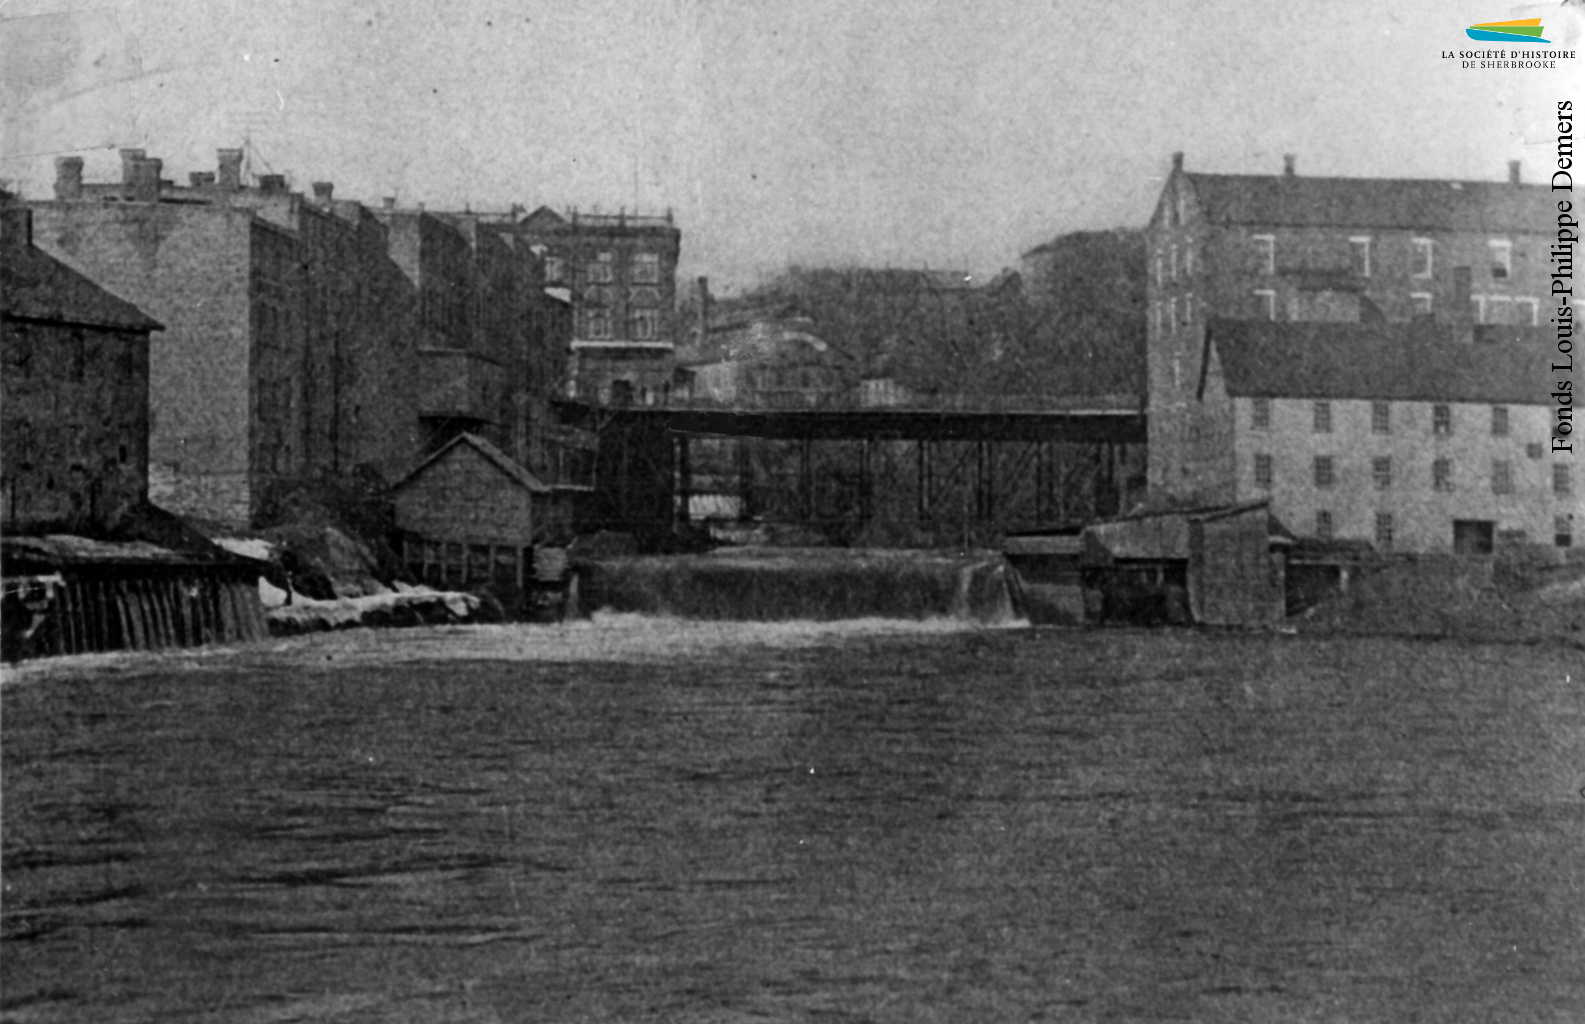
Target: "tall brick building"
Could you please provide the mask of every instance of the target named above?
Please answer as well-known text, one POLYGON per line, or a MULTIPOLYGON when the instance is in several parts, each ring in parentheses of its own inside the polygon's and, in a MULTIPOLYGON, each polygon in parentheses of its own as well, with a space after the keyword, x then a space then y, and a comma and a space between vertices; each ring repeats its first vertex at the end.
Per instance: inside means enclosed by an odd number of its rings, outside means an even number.
POLYGON ((543 206, 515 223, 515 235, 544 257, 546 285, 568 288, 573 306, 572 391, 581 400, 603 404, 662 404, 669 394, 673 366, 676 293, 675 275, 681 236, 669 213, 663 217, 569 213, 566 218, 543 206))
POLYGON ((82 183, 80 157, 59 159, 55 201, 32 202, 39 245, 136 303, 168 326, 150 350, 150 491, 156 503, 180 513, 239 525, 256 519, 282 485, 317 476, 349 473, 360 466, 392 479, 412 464, 418 450, 414 324, 418 298, 386 254, 386 230, 358 204, 334 201, 329 185, 317 185, 314 200, 288 191, 283 177, 267 174, 256 187, 242 184, 240 150, 220 150, 218 172, 196 172, 185 187, 161 178, 161 161, 123 150, 123 181, 105 186, 82 183))
POLYGON ((1149 409, 1149 485, 1154 496, 1183 501, 1236 501, 1271 496, 1273 512, 1299 534, 1362 539, 1397 548, 1486 550, 1503 537, 1567 545, 1582 508, 1568 461, 1549 452, 1547 332, 1550 242, 1555 235, 1555 210, 1546 187, 1521 184, 1515 164, 1507 182, 1304 178, 1290 160, 1280 177, 1187 173, 1178 154, 1146 233, 1149 409))
POLYGON ((118 520, 148 500, 149 340, 162 326, 136 308, 32 245, 31 210, 0 198, 0 461, 0 528, 7 533, 49 531, 95 533, 114 528, 118 520))

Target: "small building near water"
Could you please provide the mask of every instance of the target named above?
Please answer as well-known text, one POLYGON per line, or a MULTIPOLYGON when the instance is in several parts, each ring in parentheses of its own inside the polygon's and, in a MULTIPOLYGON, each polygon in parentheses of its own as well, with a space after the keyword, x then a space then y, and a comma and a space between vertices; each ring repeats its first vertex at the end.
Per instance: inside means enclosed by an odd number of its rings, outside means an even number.
POLYGON ((403 535, 403 559, 410 572, 421 581, 435 587, 486 591, 494 595, 512 612, 525 611, 536 582, 549 585, 561 582, 566 574, 565 548, 572 538, 573 504, 589 487, 546 484, 483 438, 464 432, 413 469, 393 490, 396 525, 403 535))

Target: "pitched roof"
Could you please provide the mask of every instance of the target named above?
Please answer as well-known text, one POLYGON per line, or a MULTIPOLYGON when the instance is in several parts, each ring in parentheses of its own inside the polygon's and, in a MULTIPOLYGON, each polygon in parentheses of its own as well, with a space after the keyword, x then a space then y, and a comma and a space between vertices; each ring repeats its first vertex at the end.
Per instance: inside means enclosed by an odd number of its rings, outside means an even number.
POLYGON ((470 433, 461 433, 413 469, 394 486, 398 489, 405 486, 460 445, 469 445, 505 475, 531 493, 540 494, 550 494, 552 489, 485 439, 470 433))
POLYGON ((1543 327, 1475 327, 1473 341, 1458 341, 1453 326, 1428 322, 1368 323, 1315 323, 1217 319, 1207 324, 1205 368, 1214 347, 1229 396, 1240 397, 1475 402, 1523 405, 1548 404, 1553 387, 1550 363, 1556 352, 1543 327))
POLYGON ((549 207, 542 205, 532 212, 523 217, 518 223, 531 228, 538 228, 554 226, 561 226, 567 224, 566 220, 549 207))
POLYGON ((163 330, 164 326, 134 305, 112 294, 82 274, 30 244, 5 244, 0 250, 0 311, 9 318, 98 327, 139 332, 163 330))
POLYGON ((1499 232, 1555 232, 1556 209, 1545 186, 1494 182, 1464 182, 1440 180, 1234 175, 1184 173, 1206 218, 1213 223, 1327 227, 1349 226, 1402 229, 1499 232))

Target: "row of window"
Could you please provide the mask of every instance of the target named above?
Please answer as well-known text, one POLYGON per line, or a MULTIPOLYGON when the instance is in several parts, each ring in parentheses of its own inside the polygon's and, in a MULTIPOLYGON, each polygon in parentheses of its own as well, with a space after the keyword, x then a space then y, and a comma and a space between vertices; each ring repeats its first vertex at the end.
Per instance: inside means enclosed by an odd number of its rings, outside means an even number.
MULTIPOLYGON (((1312 479, 1316 489, 1330 489, 1337 485, 1337 457, 1330 455, 1313 456, 1312 479)), ((1496 494, 1513 494, 1515 489, 1512 463, 1506 460, 1492 460, 1490 480, 1492 492, 1496 494)), ((1371 460, 1372 483, 1377 490, 1390 490, 1394 481, 1394 466, 1391 456, 1373 456, 1371 460)), ((1271 454, 1259 453, 1253 457, 1254 480, 1257 487, 1268 490, 1274 485, 1275 461, 1271 454)), ((1453 461, 1448 458, 1437 458, 1432 463, 1432 485, 1434 490, 1447 491, 1453 490, 1453 461)), ((1572 494, 1572 480, 1568 464, 1554 463, 1552 469, 1552 490, 1557 497, 1572 494)))
MULTIPOLYGON (((655 253, 635 252, 630 257, 628 279, 632 283, 655 284, 660 282, 660 255, 655 253)), ((596 258, 583 264, 584 280, 593 283, 612 283, 615 279, 616 254, 610 250, 597 253, 596 258)), ((567 261, 561 257, 545 257, 545 275, 547 283, 567 283, 567 261)))
MULTIPOLYGON (((1435 241, 1428 238, 1412 238, 1410 272, 1412 278, 1429 280, 1435 276, 1435 241)), ((1506 280, 1512 277, 1512 242, 1506 239, 1491 239, 1488 243, 1489 267, 1492 280, 1506 280)), ((1350 254, 1350 268, 1356 276, 1368 278, 1372 273, 1372 238, 1368 236, 1353 236, 1348 239, 1350 254)), ((1270 276, 1277 275, 1276 236, 1269 234, 1251 236, 1255 262, 1261 273, 1270 276)), ((1158 288, 1168 281, 1178 281, 1180 271, 1179 247, 1174 245, 1156 254, 1154 262, 1155 281, 1158 288)), ((1182 271, 1185 276, 1193 276, 1195 248, 1191 239, 1183 246, 1182 271)))
MULTIPOLYGON (((1375 514, 1374 533, 1375 543, 1379 548, 1390 549, 1393 545, 1395 537, 1395 523, 1394 514, 1390 512, 1379 512, 1375 514)), ((1324 540, 1331 540, 1336 536, 1339 528, 1338 517, 1330 510, 1318 510, 1315 515, 1315 537, 1324 540)), ((1554 516, 1554 544, 1559 547, 1572 547, 1572 517, 1567 515, 1554 516)))
MULTIPOLYGON (((582 289, 581 296, 583 304, 587 306, 594 305, 614 306, 620 301, 622 293, 620 288, 592 285, 582 289)), ((629 290, 627 301, 632 306, 658 306, 662 302, 659 289, 651 287, 636 287, 629 290)))
MULTIPOLYGON (((1473 322, 1481 324, 1538 326, 1541 301, 1537 296, 1470 295, 1470 315, 1473 322)), ((1256 302, 1256 315, 1272 321, 1277 319, 1277 292, 1273 289, 1253 289, 1252 294, 1256 302)), ((1287 311, 1289 321, 1309 321, 1329 318, 1315 315, 1315 311, 1308 309, 1298 296, 1292 296, 1287 311)), ((1428 292, 1411 292, 1409 296, 1416 316, 1430 316, 1433 309, 1433 294, 1428 292)))
MULTIPOLYGON (((1371 406, 1371 429, 1374 434, 1386 435, 1392 433, 1392 404, 1387 401, 1372 401, 1371 406)), ((1332 433, 1334 425, 1332 403, 1324 399, 1312 402, 1312 432, 1317 433, 1332 433)), ((1272 398, 1254 398, 1251 404, 1251 429, 1264 431, 1271 428, 1272 398)), ((1444 403, 1432 404, 1432 432, 1437 435, 1451 435, 1453 431, 1453 411, 1451 405, 1444 403)), ((1494 405, 1490 407, 1490 436, 1504 437, 1510 435, 1510 420, 1508 406, 1494 405)), ((1531 457, 1540 458, 1541 445, 1533 445, 1535 452, 1531 457)))
MULTIPOLYGON (((653 340, 658 337, 659 313, 653 309, 639 309, 630 311, 627 318, 628 331, 626 337, 633 340, 653 340)), ((584 314, 585 327, 584 335, 587 339, 596 340, 610 339, 612 335, 612 317, 607 309, 600 308, 588 308, 584 314)))

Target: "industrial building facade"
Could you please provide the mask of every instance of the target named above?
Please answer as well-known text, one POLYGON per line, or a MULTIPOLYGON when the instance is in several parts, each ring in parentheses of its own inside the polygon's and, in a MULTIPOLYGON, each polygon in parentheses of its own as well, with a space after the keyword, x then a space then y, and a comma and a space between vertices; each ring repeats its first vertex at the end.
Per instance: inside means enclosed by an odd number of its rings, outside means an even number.
POLYGON ((1507 182, 1303 178, 1291 161, 1280 177, 1186 173, 1178 154, 1146 233, 1150 491, 1169 501, 1212 503, 1271 499, 1272 512, 1298 535, 1368 541, 1386 549, 1487 551, 1503 540, 1569 545, 1582 507, 1566 455, 1551 452, 1550 387, 1545 347, 1552 206, 1545 187, 1523 185, 1514 166, 1507 182))

